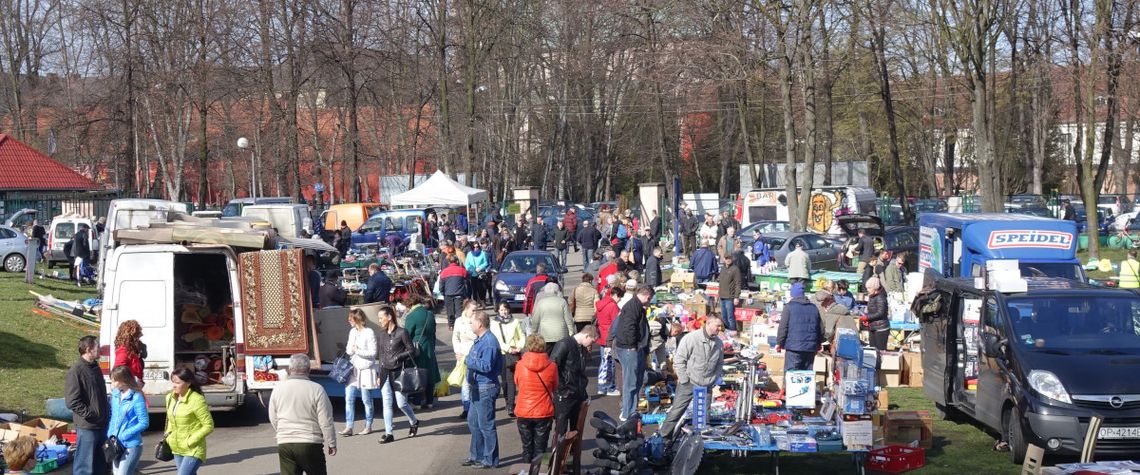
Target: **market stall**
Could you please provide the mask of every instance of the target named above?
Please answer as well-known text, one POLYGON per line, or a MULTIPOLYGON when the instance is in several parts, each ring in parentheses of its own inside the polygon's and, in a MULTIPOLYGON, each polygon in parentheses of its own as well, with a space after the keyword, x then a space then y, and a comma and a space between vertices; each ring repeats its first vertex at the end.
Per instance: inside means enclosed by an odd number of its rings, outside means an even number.
POLYGON ((390 199, 393 207, 408 206, 469 206, 488 201, 487 191, 464 185, 453 180, 441 171, 437 170, 429 179, 409 191, 395 195, 390 199))

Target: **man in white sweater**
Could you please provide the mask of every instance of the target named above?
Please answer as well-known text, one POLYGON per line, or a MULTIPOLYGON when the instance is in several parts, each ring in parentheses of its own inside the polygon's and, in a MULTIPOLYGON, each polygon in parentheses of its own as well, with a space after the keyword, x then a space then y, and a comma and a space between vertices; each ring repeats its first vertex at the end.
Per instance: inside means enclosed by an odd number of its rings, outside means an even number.
POLYGON ((334 428, 333 412, 330 400, 322 387, 309 379, 310 367, 309 356, 302 354, 293 354, 290 359, 287 379, 276 386, 271 397, 268 410, 270 422, 276 433, 281 473, 285 475, 327 475, 326 464, 323 447, 327 445, 328 456, 335 456, 337 450, 334 428))

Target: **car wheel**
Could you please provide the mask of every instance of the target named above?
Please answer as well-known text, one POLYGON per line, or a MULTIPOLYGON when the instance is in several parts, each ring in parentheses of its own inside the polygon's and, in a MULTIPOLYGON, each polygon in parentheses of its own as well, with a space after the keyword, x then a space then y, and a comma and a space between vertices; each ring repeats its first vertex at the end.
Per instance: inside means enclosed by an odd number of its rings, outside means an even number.
POLYGON ((1026 455, 1027 447, 1022 430, 1020 411, 1015 406, 1006 411, 1006 416, 1004 419, 1006 442, 1008 443, 1011 462, 1018 465, 1022 464, 1026 455))
POLYGON ((20 254, 11 254, 4 259, 4 269, 9 272, 21 272, 25 270, 26 260, 24 256, 20 254))

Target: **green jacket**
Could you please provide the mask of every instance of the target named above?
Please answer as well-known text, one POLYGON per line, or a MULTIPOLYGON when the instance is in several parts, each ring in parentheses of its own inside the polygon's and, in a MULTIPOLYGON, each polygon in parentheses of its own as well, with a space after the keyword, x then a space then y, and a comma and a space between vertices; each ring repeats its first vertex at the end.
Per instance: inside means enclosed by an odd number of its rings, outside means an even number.
POLYGON ((419 352, 414 359, 418 367, 426 368, 428 372, 428 382, 433 386, 441 380, 440 372, 438 367, 435 347, 436 343, 436 323, 433 313, 427 308, 422 305, 416 305, 409 310, 405 320, 405 328, 419 352))
POLYGON ((905 270, 899 268, 897 264, 893 261, 887 265, 883 273, 883 288, 888 293, 898 293, 905 292, 905 270))
POLYGON ((166 425, 165 432, 168 434, 166 440, 175 455, 195 457, 205 462, 207 449, 206 438, 214 429, 214 423, 205 399, 201 393, 192 390, 175 406, 175 398, 173 392, 167 394, 165 402, 166 410, 166 425))

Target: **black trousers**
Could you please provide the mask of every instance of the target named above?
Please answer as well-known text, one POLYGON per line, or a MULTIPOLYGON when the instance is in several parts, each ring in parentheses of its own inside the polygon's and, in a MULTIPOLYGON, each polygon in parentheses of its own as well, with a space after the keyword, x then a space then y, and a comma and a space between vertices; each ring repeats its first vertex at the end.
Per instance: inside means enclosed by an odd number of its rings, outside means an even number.
POLYGON ((445 304, 449 326, 453 326, 455 321, 462 312, 462 306, 464 298, 461 294, 458 296, 445 296, 445 304))
POLYGON ((869 331, 870 346, 872 346, 881 352, 887 350, 887 344, 889 339, 890 331, 888 328, 883 330, 873 330, 869 331))
POLYGON ((299 475, 303 473, 309 475, 327 475, 325 456, 322 444, 302 443, 286 443, 278 445, 279 461, 282 475, 299 475))
POLYGON ((505 401, 505 407, 509 413, 513 414, 515 405, 515 399, 517 388, 514 381, 514 370, 518 360, 518 356, 512 355, 505 355, 503 358, 503 369, 500 374, 501 383, 500 387, 505 401))
POLYGON ((482 302, 486 296, 485 281, 477 276, 479 275, 472 275, 468 277, 469 286, 472 290, 472 298, 478 302, 482 302))
POLYGON ((583 400, 571 399, 563 399, 559 396, 555 394, 555 435, 559 436, 563 435, 570 430, 577 430, 576 426, 583 400))
POLYGON ((591 322, 576 322, 578 321, 574 322, 576 332, 581 332, 584 327, 589 325, 593 323, 591 322))
POLYGON ((549 437, 553 421, 552 418, 535 419, 519 418, 517 422, 518 429, 522 446, 522 454, 524 462, 528 464, 536 457, 540 456, 547 451, 547 441, 549 437))

